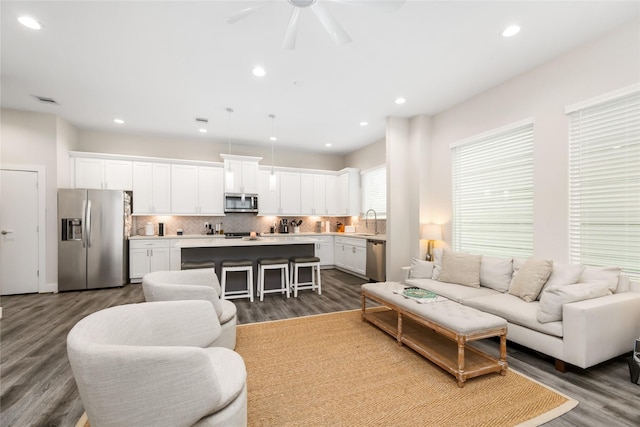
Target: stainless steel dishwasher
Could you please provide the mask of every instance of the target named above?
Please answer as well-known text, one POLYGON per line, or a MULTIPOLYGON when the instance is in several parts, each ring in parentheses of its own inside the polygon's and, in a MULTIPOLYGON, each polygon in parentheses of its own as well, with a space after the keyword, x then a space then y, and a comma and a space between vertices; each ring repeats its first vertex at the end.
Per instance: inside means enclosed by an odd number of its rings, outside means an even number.
POLYGON ((366 249, 366 276, 370 279, 378 282, 382 282, 386 281, 386 242, 378 240, 374 240, 368 239, 366 249))

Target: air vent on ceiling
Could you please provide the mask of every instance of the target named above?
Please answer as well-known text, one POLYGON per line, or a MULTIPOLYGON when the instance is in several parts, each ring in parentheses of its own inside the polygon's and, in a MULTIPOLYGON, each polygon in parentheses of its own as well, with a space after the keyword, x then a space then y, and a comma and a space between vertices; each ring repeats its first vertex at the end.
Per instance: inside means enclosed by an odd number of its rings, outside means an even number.
POLYGON ((41 102, 45 103, 58 105, 58 103, 52 98, 34 95, 33 96, 41 102))
POLYGON ((204 118, 196 117, 195 120, 196 122, 203 123, 208 123, 208 119, 204 118))

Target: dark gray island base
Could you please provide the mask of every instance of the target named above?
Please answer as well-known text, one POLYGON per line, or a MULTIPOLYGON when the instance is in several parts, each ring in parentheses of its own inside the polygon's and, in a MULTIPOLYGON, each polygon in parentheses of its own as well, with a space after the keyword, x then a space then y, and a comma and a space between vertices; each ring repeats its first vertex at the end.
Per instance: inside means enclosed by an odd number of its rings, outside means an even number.
MULTIPOLYGON (((284 244, 270 245, 242 246, 198 247, 182 247, 181 252, 181 262, 198 261, 214 261, 216 274, 221 282, 221 263, 226 260, 251 260, 253 264, 253 283, 255 300, 257 285, 257 260, 261 258, 276 258, 280 257, 288 259, 294 256, 313 256, 315 252, 315 243, 306 244, 284 244)), ((231 291, 245 288, 246 272, 230 272, 227 276, 227 290, 231 291)), ((280 270, 267 270, 265 276, 265 289, 280 288, 280 270)), ((300 281, 310 281, 309 269, 300 269, 300 281)))

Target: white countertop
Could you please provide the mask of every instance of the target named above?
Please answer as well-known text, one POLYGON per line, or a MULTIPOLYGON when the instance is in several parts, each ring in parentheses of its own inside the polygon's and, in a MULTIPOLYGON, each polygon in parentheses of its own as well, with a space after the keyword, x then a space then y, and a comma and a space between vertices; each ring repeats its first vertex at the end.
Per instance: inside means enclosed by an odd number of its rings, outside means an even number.
MULTIPOLYGON (((372 234, 358 233, 332 232, 328 233, 302 232, 300 233, 290 233, 286 234, 274 233, 276 234, 262 233, 261 238, 265 239, 280 240, 284 239, 287 240, 291 239, 326 236, 333 236, 355 238, 377 240, 382 241, 386 241, 386 235, 381 234, 375 235, 372 234)), ((201 234, 181 235, 171 234, 173 235, 158 236, 156 235, 152 236, 138 235, 129 237, 129 240, 167 239, 173 239, 188 240, 192 239, 203 240, 209 240, 236 241, 242 239, 225 239, 225 235, 209 235, 201 234)), ((230 246, 221 244, 218 246, 230 246)))
POLYGON ((179 248, 212 247, 227 247, 250 246, 279 245, 312 244, 314 244, 320 240, 307 236, 302 236, 298 237, 290 236, 285 237, 257 237, 256 239, 242 238, 234 238, 230 239, 220 238, 192 239, 181 239, 177 241, 175 246, 179 248))

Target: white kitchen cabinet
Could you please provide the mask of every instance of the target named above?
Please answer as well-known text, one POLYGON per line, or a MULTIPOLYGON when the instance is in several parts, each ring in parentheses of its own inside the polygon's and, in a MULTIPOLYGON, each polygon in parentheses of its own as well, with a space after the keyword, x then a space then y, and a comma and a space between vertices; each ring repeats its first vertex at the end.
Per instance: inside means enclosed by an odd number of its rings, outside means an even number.
POLYGON ((130 283, 140 283, 143 276, 149 272, 167 270, 171 269, 170 254, 170 240, 139 239, 139 240, 129 240, 129 267, 130 283))
POLYGON ((279 173, 276 172, 276 187, 274 191, 271 191, 269 182, 271 173, 271 168, 267 169, 261 169, 259 172, 258 185, 259 183, 258 196, 259 194, 258 205, 259 215, 278 215, 280 206, 280 180, 278 176, 279 173))
POLYGON ((300 194, 301 189, 300 184, 300 173, 294 172, 285 172, 283 171, 278 173, 278 179, 280 183, 280 202, 279 215, 300 215, 300 194))
POLYGON ((301 187, 300 196, 300 213, 303 215, 315 215, 319 216, 329 214, 326 208, 326 175, 322 174, 306 173, 302 173, 300 176, 301 187))
POLYGON ((227 193, 240 193, 257 194, 259 189, 258 186, 258 172, 259 170, 258 163, 261 158, 227 155, 222 154, 221 156, 224 160, 225 175, 227 169, 231 169, 233 172, 233 185, 229 186, 227 182, 225 182, 224 191, 227 193))
POLYGON ((171 214, 171 165, 167 163, 133 162, 133 214, 171 214))
POLYGON ((312 237, 320 241, 315 243, 315 256, 319 257, 321 266, 330 266, 334 265, 334 240, 333 236, 314 236, 312 237))
POLYGON ((76 157, 74 160, 74 188, 107 189, 132 191, 132 162, 125 160, 106 159, 86 157, 76 157))
POLYGON ((334 265, 350 272, 363 276, 366 274, 366 239, 339 237, 335 237, 334 252, 334 265))
POLYGON ((325 175, 325 209, 327 215, 333 215, 337 214, 337 197, 336 193, 337 187, 337 175, 325 175))
POLYGON ((354 168, 348 168, 343 170, 342 170, 337 179, 336 186, 336 198, 337 200, 336 215, 343 216, 356 216, 360 214, 360 178, 359 171, 354 168))
POLYGON ((173 214, 190 215, 223 215, 223 173, 222 168, 203 166, 176 164, 172 164, 171 169, 171 211, 173 214))

